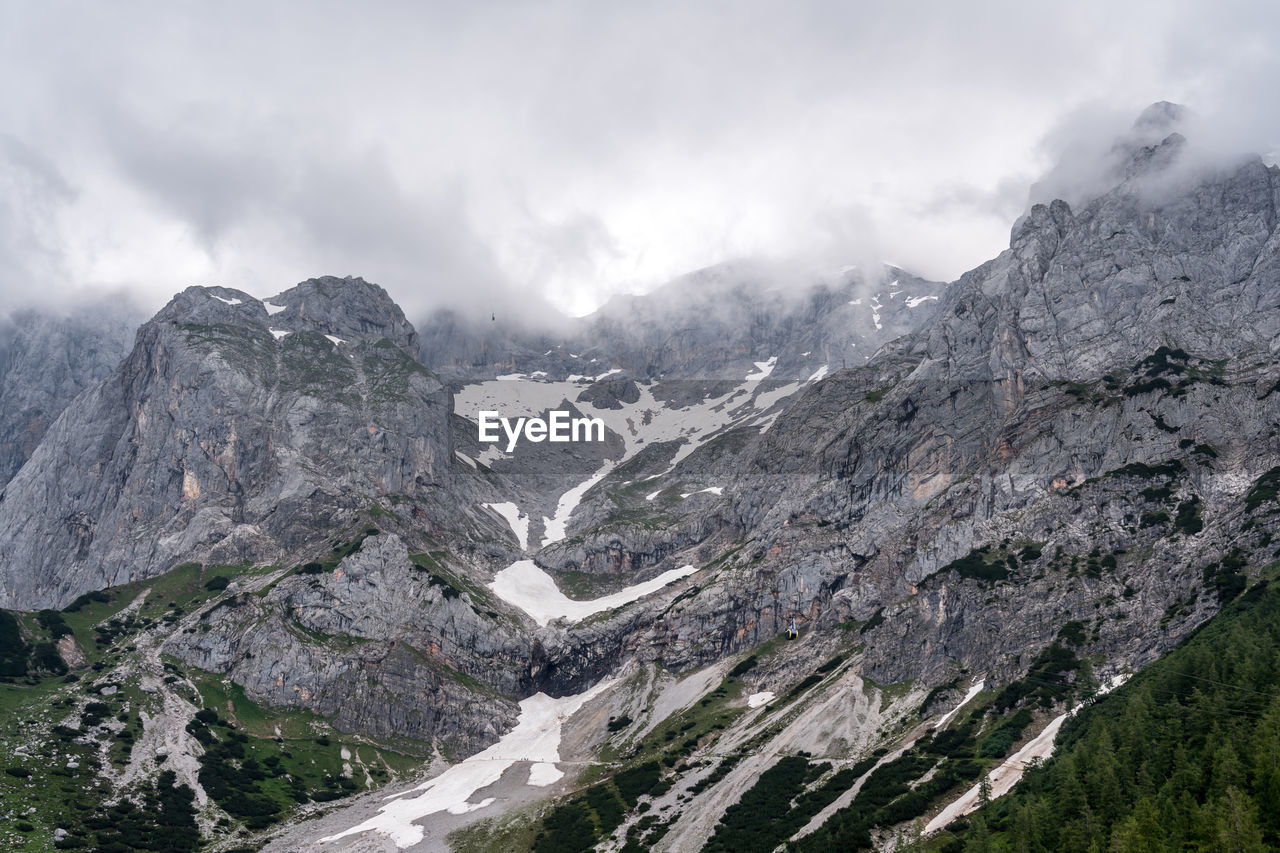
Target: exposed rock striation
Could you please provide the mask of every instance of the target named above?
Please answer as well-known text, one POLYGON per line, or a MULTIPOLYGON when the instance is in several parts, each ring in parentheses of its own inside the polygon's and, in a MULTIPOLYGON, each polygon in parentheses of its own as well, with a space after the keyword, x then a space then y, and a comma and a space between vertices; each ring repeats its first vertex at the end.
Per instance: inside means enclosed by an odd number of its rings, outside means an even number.
POLYGON ((358 510, 384 494, 439 501, 456 465, 449 432, 450 394, 412 355, 417 342, 412 327, 382 289, 359 280, 317 279, 267 300, 286 309, 270 316, 263 303, 237 290, 189 287, 139 330, 133 350, 108 379, 84 393, 64 412, 30 460, 0 495, 0 603, 10 607, 62 606, 84 591, 156 574, 181 561, 230 562, 280 559, 342 528, 358 510))
POLYGON ((52 423, 78 394, 108 377, 128 352, 136 330, 144 318, 128 304, 113 303, 83 306, 67 313, 35 309, 18 310, 0 324, 0 485, 9 481, 33 453, 52 423))

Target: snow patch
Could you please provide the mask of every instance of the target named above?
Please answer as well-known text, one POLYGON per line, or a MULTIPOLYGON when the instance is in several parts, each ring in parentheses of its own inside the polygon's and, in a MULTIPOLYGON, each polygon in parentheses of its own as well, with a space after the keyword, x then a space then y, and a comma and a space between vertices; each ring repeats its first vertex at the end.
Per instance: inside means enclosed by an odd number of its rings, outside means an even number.
POLYGON ((345 340, 329 334, 326 334, 323 336, 336 346, 347 342, 345 340))
POLYGON ((763 412, 767 411, 781 400, 789 397, 798 390, 801 384, 800 382, 793 382, 766 392, 758 394, 754 400, 754 405, 757 410, 763 412))
POLYGON ((614 368, 600 374, 592 376, 591 375, 573 374, 568 375, 565 381, 572 382, 580 382, 584 381, 593 382, 597 382, 607 377, 621 372, 621 368, 614 368))
POLYGON ((477 467, 475 460, 460 451, 455 450, 455 456, 461 461, 467 464, 474 469, 477 467))
POLYGON ((934 724, 933 729, 938 730, 942 728, 971 700, 984 688, 985 680, 980 680, 970 686, 966 694, 957 705, 934 724))
POLYGON ((569 519, 587 491, 607 475, 614 467, 614 462, 606 462, 598 471, 585 481, 562 495, 558 502, 554 518, 544 518, 544 537, 542 543, 543 547, 565 538, 569 519))
POLYGON ((711 493, 718 496, 723 494, 723 487, 715 486, 717 487, 709 487, 693 492, 680 494, 682 499, 686 499, 694 494, 707 493, 711 493))
POLYGON ((528 786, 543 787, 550 785, 562 778, 565 774, 552 763, 536 763, 531 766, 528 779, 528 786))
MULTIPOLYGON (((620 465, 651 444, 662 442, 674 442, 680 445, 665 470, 644 479, 656 480, 668 473, 699 447, 728 428, 763 424, 770 420, 752 402, 752 393, 758 387, 745 382, 722 395, 685 406, 677 406, 654 397, 651 384, 636 383, 641 396, 633 403, 624 403, 620 408, 591 411, 592 416, 603 420, 608 430, 624 439, 624 452, 613 464, 620 465)), ((564 408, 581 393, 582 385, 567 380, 511 382, 490 380, 463 386, 454 396, 456 414, 474 422, 480 410, 497 410, 509 418, 540 416, 549 409, 564 408)), ((796 381, 781 392, 777 389, 756 397, 756 404, 772 406, 782 397, 801 388, 802 384, 796 381)), ((487 466, 504 455, 490 444, 476 459, 487 466)), ((578 376, 570 379, 585 379, 590 377, 578 376)))
POLYGON ((489 586, 499 597, 529 614, 539 626, 545 626, 554 619, 565 618, 572 622, 579 621, 595 613, 613 609, 632 602, 661 589, 669 583, 694 573, 697 569, 690 565, 670 570, 650 580, 597 599, 578 601, 570 599, 557 587, 553 579, 531 560, 519 560, 496 574, 489 586))
POLYGON ((754 362, 755 366, 757 370, 746 375, 745 380, 749 382, 762 380, 768 377, 772 372, 777 362, 777 357, 773 356, 764 362, 754 362))
POLYGON ((483 505, 498 513, 505 519, 520 543, 521 550, 528 549, 528 534, 530 518, 520 513, 518 506, 512 502, 505 502, 501 503, 488 503, 483 505))
POLYGON ((281 306, 263 301, 263 305, 268 315, 273 315, 285 310, 287 306, 281 306))
POLYGON ((285 336, 291 333, 290 330, 278 330, 273 328, 269 328, 269 331, 273 336, 276 340, 280 340, 285 336))
POLYGON ((476 458, 479 463, 490 468, 494 462, 506 456, 497 444, 493 444, 486 447, 476 458))
POLYGON ((526 374, 522 373, 513 373, 511 374, 507 374, 499 375, 495 378, 499 381, 517 381, 526 378, 526 374))
POLYGON ((495 744, 414 788, 387 798, 390 802, 380 808, 379 814, 342 832, 319 839, 322 844, 366 832, 377 832, 389 837, 399 849, 409 847, 423 841, 424 830, 415 822, 443 810, 459 816, 491 805, 496 799, 489 796, 477 803, 468 802, 476 792, 498 781, 509 768, 521 761, 534 762, 529 775, 529 785, 544 786, 552 783, 551 772, 560 773, 553 765, 560 760, 559 749, 562 725, 586 703, 613 685, 614 679, 601 682, 583 693, 556 699, 540 692, 520 702, 520 713, 516 726, 495 744))
MULTIPOLYGON (((1054 750, 1056 737, 1063 723, 1078 711, 1082 704, 1053 719, 1044 730, 988 775, 991 788, 990 796, 993 800, 1007 794, 1016 784, 1032 761, 1047 759, 1054 750)), ((958 817, 973 812, 979 806, 981 783, 978 783, 949 805, 926 825, 925 834, 936 832, 958 817)), ((1128 676, 1118 674, 1100 688, 1097 695, 1101 696, 1124 683, 1128 676)))
POLYGON ((747 700, 748 708, 757 708, 767 704, 775 699, 775 693, 771 691, 765 691, 750 695, 747 700))
POLYGON ((650 502, 656 498, 664 489, 660 489, 653 492, 648 495, 646 495, 645 500, 650 502))
POLYGON ((939 297, 936 295, 925 295, 927 296, 915 297, 908 297, 905 301, 906 306, 909 308, 913 308, 928 300, 932 300, 937 301, 939 297))
POLYGON ((827 375, 829 370, 829 364, 824 364, 805 381, 812 382, 820 381, 827 375))
POLYGON ((242 303, 242 300, 238 298, 233 298, 229 299, 212 294, 208 294, 213 298, 226 304, 234 306, 242 303))

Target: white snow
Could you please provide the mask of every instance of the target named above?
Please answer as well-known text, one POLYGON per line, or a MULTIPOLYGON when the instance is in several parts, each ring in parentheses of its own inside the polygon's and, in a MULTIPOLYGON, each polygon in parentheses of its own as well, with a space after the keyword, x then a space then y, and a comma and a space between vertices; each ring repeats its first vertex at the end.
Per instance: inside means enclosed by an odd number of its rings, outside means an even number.
POLYGON ((808 382, 815 382, 821 380, 828 374, 829 368, 829 364, 824 364, 807 379, 808 382))
POLYGON ((985 680, 980 680, 971 685, 966 694, 954 708, 947 713, 934 724, 933 729, 938 730, 942 728, 971 700, 984 689, 985 680))
POLYGON ((530 378, 537 377, 545 377, 548 375, 546 371, 535 371, 529 374, 530 378))
POLYGON ((323 336, 336 346, 347 342, 345 340, 329 334, 326 334, 323 336))
MULTIPOLYGON (((760 386, 745 382, 723 395, 684 406, 677 406, 655 398, 652 385, 637 383, 641 396, 635 403, 625 403, 618 409, 593 410, 590 416, 602 419, 609 431, 621 436, 625 444, 623 455, 614 461, 615 466, 623 463, 651 444, 670 441, 681 444, 665 470, 645 479, 657 479, 674 469, 680 462, 704 443, 731 427, 765 424, 769 419, 752 402, 774 405, 778 400, 803 386, 799 382, 763 393, 759 392, 760 386)), ((495 410, 510 418, 540 416, 547 411, 565 407, 581 393, 582 387, 571 380, 591 378, 582 376, 563 381, 486 381, 465 386, 454 395, 456 414, 473 421, 480 410, 495 410)), ((488 466, 503 455, 491 444, 477 459, 488 466)))
POLYGON ((506 456, 497 443, 489 445, 476 457, 478 462, 486 466, 491 466, 495 461, 506 456))
POLYGON ((291 333, 289 330, 278 330, 273 328, 269 328, 269 332, 273 335, 274 338, 278 340, 291 333))
POLYGON ((777 356, 773 356, 764 362, 754 362, 755 366, 757 370, 746 375, 745 380, 749 382, 762 380, 768 377, 772 373, 777 361, 777 356))
POLYGON ((218 296, 214 294, 209 294, 211 297, 229 305, 237 305, 242 303, 242 300, 238 298, 233 298, 229 299, 218 296))
POLYGON ((455 450, 455 456, 461 461, 473 468, 477 468, 475 460, 460 451, 455 450))
POLYGON ((790 396, 800 387, 801 383, 797 381, 756 395, 754 402, 755 408, 762 412, 768 411, 779 401, 790 396))
POLYGON ((268 315, 273 315, 285 310, 287 306, 281 306, 268 302, 263 301, 263 305, 268 315))
POLYGON ((748 697, 747 702, 749 708, 758 708, 774 700, 776 694, 771 691, 765 691, 752 694, 748 697))
POLYGON ((502 503, 489 503, 484 505, 500 514, 507 522, 518 539, 522 550, 528 549, 528 535, 530 518, 521 513, 518 506, 512 502, 504 502, 502 503))
POLYGON ((566 377, 566 381, 571 382, 580 382, 584 381, 593 382, 597 382, 607 377, 621 372, 621 368, 614 368, 600 374, 596 375, 571 374, 566 377))
POLYGON ((598 471, 585 481, 562 495, 558 502, 554 518, 543 518, 544 528, 543 547, 565 538, 567 525, 570 517, 587 491, 607 475, 614 466, 614 462, 606 462, 598 471))
POLYGON ((925 295, 927 296, 915 297, 908 297, 905 301, 906 306, 909 308, 913 308, 924 302, 924 301, 931 300, 937 301, 939 297, 936 295, 925 295))
MULTIPOLYGON (((1013 788, 1033 760, 1044 760, 1052 754, 1057 734, 1064 722, 1083 706, 1079 706, 1055 718, 1035 737, 988 775, 991 788, 990 795, 992 799, 1003 796, 1013 788)), ((925 834, 933 833, 957 818, 975 810, 979 806, 981 783, 979 782, 949 805, 926 825, 925 834)), ((1098 696, 1102 695, 1123 683, 1128 676, 1120 675, 1113 678, 1099 689, 1098 696)))
POLYGON ((717 487, 710 487, 699 490, 695 492, 685 493, 680 494, 682 499, 686 499, 694 494, 707 493, 711 493, 719 496, 723 494, 723 487, 715 486, 717 487))
POLYGON ((528 785, 538 787, 544 787, 552 784, 564 776, 563 771, 559 770, 554 763, 536 763, 531 766, 528 779, 528 785))
POLYGON ((507 374, 499 375, 495 378, 499 381, 517 381, 525 378, 527 374, 519 373, 513 373, 511 374, 507 374))
POLYGON ((541 787, 553 783, 552 772, 562 775, 554 765, 560 760, 559 749, 562 725, 587 702, 613 685, 614 679, 601 682, 584 693, 555 699, 539 693, 519 702, 521 711, 516 726, 493 746, 451 767, 441 774, 408 791, 390 796, 377 815, 340 833, 320 839, 324 843, 371 831, 388 836, 400 849, 422 842, 424 829, 414 822, 430 815, 444 811, 460 815, 491 805, 496 798, 488 797, 477 803, 468 802, 476 792, 498 781, 509 768, 521 761, 532 762, 528 784, 541 787))
POLYGON ((645 496, 645 501, 652 501, 661 493, 663 489, 659 489, 645 496))
POLYGON ((811 353, 811 351, 807 351, 803 353, 801 353, 801 357, 808 357, 811 353))
POLYGON ((622 606, 661 589, 673 581, 698 571, 690 565, 667 571, 652 579, 600 598, 583 601, 570 600, 555 584, 554 580, 531 560, 519 560, 496 574, 489 586, 499 597, 528 613, 540 627, 555 619, 565 618, 572 622, 579 621, 593 614, 622 606))
POLYGON ((858 298, 848 302, 849 305, 862 305, 862 298, 858 298))

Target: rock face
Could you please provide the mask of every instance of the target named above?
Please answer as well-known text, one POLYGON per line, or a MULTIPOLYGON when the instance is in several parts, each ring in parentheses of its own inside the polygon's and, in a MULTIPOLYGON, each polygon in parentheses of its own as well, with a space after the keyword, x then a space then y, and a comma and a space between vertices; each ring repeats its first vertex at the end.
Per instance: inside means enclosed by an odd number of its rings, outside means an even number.
POLYGON ((439 381, 413 359, 414 330, 381 288, 356 280, 318 279, 304 283, 267 301, 285 310, 271 309, 244 293, 223 288, 189 287, 139 330, 133 350, 107 380, 83 394, 65 412, 0 499, 0 601, 10 607, 62 606, 84 591, 156 574, 188 558, 217 562, 279 559, 342 528, 354 511, 387 493, 437 500, 455 465, 448 426, 450 397, 439 381))
MULTIPOLYGON (((1235 546, 1256 566, 1275 558, 1248 497, 1259 477, 1280 459, 1277 349, 1280 345, 1280 246, 1275 215, 1280 173, 1254 159, 1217 172, 1180 171, 1181 137, 1171 133, 1155 144, 1133 147, 1110 189, 1074 211, 1064 202, 1035 206, 1014 231, 1010 249, 952 285, 932 325, 887 347, 863 369, 843 371, 811 387, 764 433, 743 444, 723 503, 675 506, 682 521, 654 530, 619 531, 572 560, 643 558, 668 544, 680 549, 739 546, 720 570, 646 631, 652 654, 676 669, 702 664, 778 635, 791 618, 819 627, 867 621, 868 673, 876 679, 936 678, 961 666, 1010 674, 1070 620, 1091 624, 1098 653, 1138 665, 1151 659, 1217 607, 1201 590, 1212 565, 1235 546), (982 561, 983 571, 966 576, 952 561, 968 556, 982 561), (722 518, 690 543, 691 519, 722 518)), ((708 467, 699 450, 670 475, 696 479, 708 467)), ((593 648, 609 643, 597 626, 593 648)))
POLYGON ((340 730, 364 732, 380 738, 403 737, 441 744, 447 752, 467 754, 491 743, 516 721, 516 703, 503 695, 519 695, 525 686, 531 644, 517 622, 501 616, 486 591, 465 584, 443 556, 423 555, 412 561, 405 542, 393 533, 365 538, 359 550, 327 572, 293 574, 273 585, 265 596, 241 595, 203 615, 199 633, 175 636, 165 648, 173 654, 207 670, 229 674, 256 702, 304 707, 331 718, 340 730))
POLYGON ((134 349, 112 374, 69 406, 0 498, 0 593, 6 606, 58 606, 82 591, 162 571, 180 560, 299 563, 336 553, 201 613, 199 628, 171 637, 165 650, 194 665, 231 676, 256 701, 314 709, 347 730, 432 741, 462 753, 494 741, 513 723, 519 698, 580 692, 633 660, 682 673, 776 638, 794 620, 812 642, 787 667, 809 673, 838 649, 857 658, 858 674, 883 684, 911 680, 924 692, 974 673, 996 687, 1018 676, 1059 635, 1112 671, 1150 662, 1219 608, 1233 568, 1273 563, 1280 461, 1280 245, 1276 217, 1280 172, 1253 158, 1214 169, 1191 169, 1174 110, 1156 109, 1117 148, 1095 192, 1033 206, 1013 230, 1009 250, 944 288, 897 271, 871 285, 853 274, 789 297, 743 266, 701 272, 651 297, 612 304, 557 340, 437 322, 421 339, 382 290, 357 279, 316 279, 263 302, 223 288, 189 288, 139 331, 134 349), (629 584, 689 563, 700 570, 649 596, 580 621, 539 625, 487 588, 495 570, 525 556, 568 582, 629 584), (534 443, 508 456, 476 440, 473 425, 414 352, 449 366, 460 399, 537 414, 559 406, 613 421, 608 440, 586 448, 534 443))
POLYGON ((870 277, 852 269, 818 281, 797 277, 784 271, 744 264, 726 264, 686 276, 642 297, 623 297, 613 300, 590 318, 589 339, 636 376, 651 378, 712 379, 740 378, 765 363, 772 378, 805 378, 824 365, 830 370, 863 365, 882 344, 923 327, 936 311, 946 287, 890 266, 870 277))
POLYGON ((80 307, 66 314, 34 309, 19 310, 0 324, 0 485, 9 481, 33 453, 52 423, 78 394, 106 378, 130 350, 135 331, 144 318, 129 306, 113 303, 80 307))

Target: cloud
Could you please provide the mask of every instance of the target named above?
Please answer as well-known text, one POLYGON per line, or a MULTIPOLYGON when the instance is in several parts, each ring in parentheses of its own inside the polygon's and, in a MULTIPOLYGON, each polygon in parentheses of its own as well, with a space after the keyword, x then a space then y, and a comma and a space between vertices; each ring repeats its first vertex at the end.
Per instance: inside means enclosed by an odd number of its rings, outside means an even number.
MULTIPOLYGON (((51 291, 128 286, 154 306, 188 283, 223 283, 266 295, 314 274, 359 274, 383 284, 413 313, 448 304, 478 316, 493 309, 544 311, 544 299, 578 314, 620 292, 647 289, 683 273, 740 256, 806 260, 816 266, 889 261, 947 280, 1000 251, 1038 176, 1063 159, 1085 170, 1105 134, 1159 98, 1189 103, 1203 117, 1203 150, 1280 149, 1269 100, 1280 78, 1275 52, 1278 12, 1266 3, 1033 4, 916 2, 877 6, 809 0, 788 4, 749 0, 621 6, 574 0, 493 4, 339 3, 104 4, 50 1, 0 10, 0 135, 12 142, 1 152, 0 297, 11 302, 51 291)), ((1070 167, 1040 183, 1039 192, 1073 192, 1070 167)))

